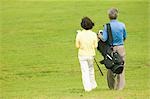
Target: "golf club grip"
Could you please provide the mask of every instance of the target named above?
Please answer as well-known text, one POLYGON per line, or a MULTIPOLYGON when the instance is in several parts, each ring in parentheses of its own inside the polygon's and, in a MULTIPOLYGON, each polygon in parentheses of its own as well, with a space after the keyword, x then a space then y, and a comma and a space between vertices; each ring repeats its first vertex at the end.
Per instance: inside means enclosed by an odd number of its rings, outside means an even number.
POLYGON ((95 58, 94 59, 96 64, 102 76, 103 76, 103 73, 100 68, 95 58))

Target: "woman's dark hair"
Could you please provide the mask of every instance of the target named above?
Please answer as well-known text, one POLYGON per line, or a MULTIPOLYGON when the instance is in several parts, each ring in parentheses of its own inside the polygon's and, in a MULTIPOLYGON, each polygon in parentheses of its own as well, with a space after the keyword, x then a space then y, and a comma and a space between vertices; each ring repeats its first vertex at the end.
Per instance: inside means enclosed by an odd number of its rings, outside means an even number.
POLYGON ((83 17, 85 18, 82 18, 81 27, 85 29, 86 30, 92 29, 94 25, 94 24, 91 20, 91 19, 87 17, 83 17))

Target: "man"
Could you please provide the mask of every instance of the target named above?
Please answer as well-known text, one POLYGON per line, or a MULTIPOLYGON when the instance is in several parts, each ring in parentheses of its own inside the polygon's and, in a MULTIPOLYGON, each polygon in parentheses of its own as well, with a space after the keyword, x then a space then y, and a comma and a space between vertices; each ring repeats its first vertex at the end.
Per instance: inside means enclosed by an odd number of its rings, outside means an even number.
MULTIPOLYGON (((120 55, 124 61, 125 63, 125 53, 124 42, 126 38, 127 33, 126 35, 126 33, 125 24, 121 22, 120 23, 117 19, 118 15, 118 10, 116 8, 112 8, 108 10, 108 16, 110 20, 110 23, 109 21, 111 28, 113 41, 112 44, 109 44, 113 47, 113 51, 117 51, 120 55)), ((115 74, 109 69, 108 68, 107 75, 107 79, 108 87, 111 89, 122 90, 124 88, 125 84, 125 73, 124 75, 125 70, 122 70, 124 71, 120 74, 117 74, 115 77, 115 74)), ((105 24, 102 36, 99 32, 98 36, 101 40, 105 42, 108 38, 107 28, 105 24)))

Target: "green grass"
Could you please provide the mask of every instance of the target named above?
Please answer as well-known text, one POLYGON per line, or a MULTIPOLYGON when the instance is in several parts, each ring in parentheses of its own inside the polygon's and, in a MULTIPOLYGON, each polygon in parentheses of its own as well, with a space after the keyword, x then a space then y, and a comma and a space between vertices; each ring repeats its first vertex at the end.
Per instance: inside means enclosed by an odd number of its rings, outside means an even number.
MULTIPOLYGON (((0 42, 0 98, 3 99, 150 99, 150 79, 149 81, 150 76, 149 72, 150 68, 150 59, 149 52, 150 48, 149 39, 149 2, 145 0, 146 1, 108 1, 100 0, 102 1, 95 0, 87 1, 83 0, 71 1, 64 1, 32 0, 6 0, 2 0, 0 8, 1 12, 0 17, 1 15, 0 23, 1 21, 0 42), (88 16, 95 22, 95 26, 93 30, 96 32, 100 29, 102 29, 102 25, 109 21, 107 17, 107 9, 111 7, 115 7, 119 8, 120 12, 119 20, 124 22, 126 25, 128 33, 128 37, 125 45, 126 49, 126 61, 127 59, 126 68, 126 88, 122 91, 117 91, 109 90, 107 86, 106 79, 106 70, 104 66, 101 66, 102 70, 104 73, 104 77, 100 76, 97 68, 95 65, 95 69, 96 79, 98 84, 98 88, 93 91, 89 93, 85 93, 82 85, 80 67, 77 56, 77 50, 74 45, 75 41, 76 31, 77 29, 81 29, 80 24, 81 18, 84 16, 88 16)), ((98 51, 96 58, 98 60, 102 58, 98 51)))

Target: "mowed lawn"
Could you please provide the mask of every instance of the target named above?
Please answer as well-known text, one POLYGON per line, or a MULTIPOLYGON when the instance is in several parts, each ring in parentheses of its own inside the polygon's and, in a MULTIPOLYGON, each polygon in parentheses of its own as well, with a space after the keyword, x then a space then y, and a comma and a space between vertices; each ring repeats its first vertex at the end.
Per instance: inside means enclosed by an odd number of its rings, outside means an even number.
MULTIPOLYGON (((0 99, 150 99, 150 61, 150 56, 149 52, 150 48, 149 23, 149 4, 148 0, 134 1, 118 1, 114 0, 109 1, 101 0, 93 0, 89 1, 83 0, 65 0, 63 1, 59 0, 55 1, 41 0, 2 0, 0 8, 1 11, 0 16, 1 17, 0 21, 1 25, 0 32, 0 99), (126 85, 125 89, 121 91, 109 90, 107 86, 106 79, 106 69, 102 64, 100 66, 105 76, 100 75, 95 63, 95 68, 96 80, 98 84, 98 88, 88 93, 84 92, 82 84, 80 67, 77 56, 77 50, 74 45, 75 41, 76 31, 77 29, 81 29, 80 24, 81 19, 83 16, 87 16, 91 18, 95 23, 95 27, 93 29, 96 33, 99 29, 103 29, 103 25, 109 21, 107 17, 107 9, 111 7, 117 7, 120 11, 118 19, 126 24, 127 31, 128 33, 128 37, 125 43, 126 53, 126 85)), ((97 58, 97 62, 103 58, 97 50, 96 60, 97 58)))

